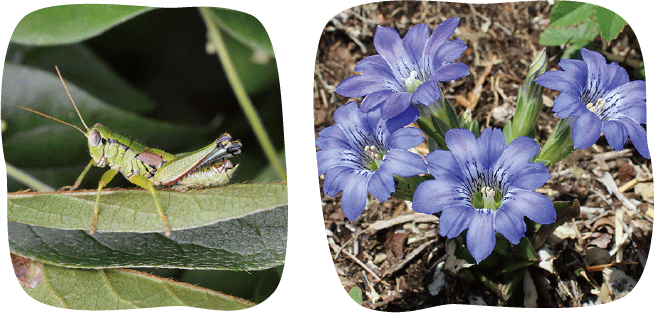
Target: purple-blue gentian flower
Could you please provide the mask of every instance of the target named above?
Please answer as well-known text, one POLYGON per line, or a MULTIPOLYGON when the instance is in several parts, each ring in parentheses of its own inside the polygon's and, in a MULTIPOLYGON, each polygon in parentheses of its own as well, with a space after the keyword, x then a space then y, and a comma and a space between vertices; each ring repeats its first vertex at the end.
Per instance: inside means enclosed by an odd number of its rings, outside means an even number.
POLYGON ((477 139, 469 129, 451 129, 444 135, 448 150, 434 150, 426 156, 429 172, 435 177, 418 185, 413 198, 413 210, 421 213, 432 214, 441 212, 439 220, 439 234, 453 239, 467 228, 466 246, 473 257, 478 263, 490 255, 496 244, 496 232, 502 234, 510 243, 517 244, 524 235, 527 228, 524 217, 541 224, 550 224, 556 220, 556 212, 552 203, 546 196, 534 191, 552 178, 544 164, 528 162, 540 151, 539 145, 532 139, 525 136, 515 139, 507 147, 502 130, 486 128, 477 139))
POLYGON ((405 121, 404 126, 418 119, 420 113, 417 107, 411 104, 430 106, 440 104, 441 90, 439 82, 455 80, 469 74, 469 69, 464 63, 450 63, 460 57, 467 48, 461 39, 449 40, 459 23, 459 18, 455 17, 447 20, 437 26, 431 36, 427 25, 421 24, 411 27, 402 39, 396 30, 388 27, 378 27, 373 39, 374 46, 379 54, 367 57, 357 63, 353 70, 362 74, 349 77, 342 81, 335 90, 338 94, 348 97, 364 97, 360 107, 364 113, 381 107, 381 116, 385 119, 395 118, 405 121))
POLYGON ((646 101, 645 82, 641 80, 630 81, 626 70, 614 62, 607 64, 604 56, 600 53, 582 48, 581 53, 583 60, 561 60, 558 65, 564 70, 550 71, 542 74, 534 81, 541 86, 561 92, 554 102, 552 110, 561 119, 574 117, 571 133, 574 147, 578 149, 584 149, 593 145, 599 138, 602 131, 611 148, 617 151, 622 151, 628 136, 639 153, 646 158, 650 157, 647 141, 646 131, 640 124, 646 124, 646 101))
POLYGON ((425 161, 420 155, 407 151, 424 141, 421 130, 413 127, 402 128, 390 133, 386 127, 385 120, 381 119, 379 109, 366 113, 361 112, 356 102, 351 102, 338 108, 334 114, 335 124, 322 130, 316 140, 316 144, 320 149, 317 153, 319 174, 325 174, 323 190, 328 196, 334 196, 342 190, 341 207, 347 218, 352 222, 356 220, 366 207, 368 193, 381 201, 386 201, 395 190, 394 174, 404 178, 426 173, 427 169, 425 161))

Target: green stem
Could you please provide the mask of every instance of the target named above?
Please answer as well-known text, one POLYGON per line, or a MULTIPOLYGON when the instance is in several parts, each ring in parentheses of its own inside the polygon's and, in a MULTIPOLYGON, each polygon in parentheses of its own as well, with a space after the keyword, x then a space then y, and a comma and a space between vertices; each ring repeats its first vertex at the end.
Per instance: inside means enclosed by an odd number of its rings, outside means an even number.
POLYGON ((265 154, 275 171, 278 177, 282 180, 286 180, 286 173, 282 164, 263 125, 257 112, 248 96, 246 91, 239 77, 236 69, 232 62, 227 49, 225 45, 220 31, 213 20, 215 17, 208 7, 200 7, 199 10, 207 27, 210 38, 210 42, 215 46, 219 59, 222 64, 230 85, 236 96, 265 154))
POLYGON ((15 167, 8 163, 6 163, 6 169, 8 177, 10 177, 29 187, 29 188, 39 192, 47 192, 54 191, 54 189, 48 185, 41 182, 29 174, 15 167))

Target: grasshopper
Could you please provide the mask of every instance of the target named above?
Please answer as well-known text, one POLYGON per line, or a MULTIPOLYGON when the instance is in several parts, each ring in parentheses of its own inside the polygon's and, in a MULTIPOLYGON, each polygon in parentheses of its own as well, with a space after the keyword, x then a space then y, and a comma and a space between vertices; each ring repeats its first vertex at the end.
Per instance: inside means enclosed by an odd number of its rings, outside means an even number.
POLYGON ((174 155, 158 149, 148 147, 113 131, 99 122, 89 129, 79 111, 61 75, 57 66, 54 66, 75 109, 87 132, 76 126, 34 110, 20 106, 21 108, 75 128, 87 137, 90 154, 92 158, 80 175, 73 186, 63 188, 73 190, 80 186, 84 177, 92 166, 102 167, 109 166, 109 170, 105 172, 100 180, 89 233, 94 235, 98 218, 101 191, 115 176, 119 172, 132 183, 144 189, 148 190, 153 197, 155 207, 164 226, 164 235, 171 236, 171 230, 167 218, 160 205, 154 186, 170 186, 176 189, 185 189, 197 187, 221 185, 226 184, 231 178, 238 166, 227 159, 240 153, 241 144, 238 140, 232 141, 232 137, 226 133, 207 146, 195 151, 174 155))

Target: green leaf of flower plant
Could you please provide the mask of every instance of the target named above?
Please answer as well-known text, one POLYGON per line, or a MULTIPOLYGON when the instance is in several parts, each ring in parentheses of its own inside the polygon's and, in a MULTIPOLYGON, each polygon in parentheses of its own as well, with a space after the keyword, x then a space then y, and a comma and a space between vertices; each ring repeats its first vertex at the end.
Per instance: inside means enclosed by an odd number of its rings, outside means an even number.
POLYGON ((625 25, 627 24, 625 20, 617 14, 605 8, 596 5, 593 9, 595 21, 598 25, 599 30, 602 37, 609 42, 616 38, 617 38, 618 34, 623 30, 625 25))
POLYGON ((217 310, 237 310, 255 306, 251 302, 199 287, 149 275, 141 272, 123 269, 115 269, 95 270, 66 268, 32 262, 41 267, 42 277, 37 285, 31 289, 24 289, 28 295, 38 301, 52 306, 80 310, 105 310, 128 309, 173 306, 186 306, 217 310))
POLYGON ((79 4, 77 5, 67 5, 48 7, 32 12, 24 17, 17 25, 12 35, 11 42, 32 45, 54 45, 80 42, 98 35, 115 26, 138 15, 153 9, 148 7, 98 4, 79 4))
POLYGON ((549 46, 556 46, 566 44, 570 44, 585 43, 589 42, 599 35, 599 31, 597 30, 597 26, 593 21, 588 20, 583 22, 569 26, 548 27, 542 32, 539 40, 539 44, 549 46))
POLYGON ((156 194, 173 230, 171 237, 162 236, 163 225, 156 212, 151 194, 143 190, 102 191, 97 231, 93 236, 88 234, 96 192, 16 193, 8 194, 8 211, 10 248, 13 253, 43 262, 70 267, 100 268, 113 267, 162 267, 243 270, 265 269, 283 264, 286 247, 287 223, 287 189, 285 184, 270 184, 227 185, 222 187, 180 192, 157 190, 156 194))
POLYGON ((593 12, 593 4, 571 1, 558 1, 553 7, 549 17, 551 27, 559 26, 568 26, 589 20, 593 12))

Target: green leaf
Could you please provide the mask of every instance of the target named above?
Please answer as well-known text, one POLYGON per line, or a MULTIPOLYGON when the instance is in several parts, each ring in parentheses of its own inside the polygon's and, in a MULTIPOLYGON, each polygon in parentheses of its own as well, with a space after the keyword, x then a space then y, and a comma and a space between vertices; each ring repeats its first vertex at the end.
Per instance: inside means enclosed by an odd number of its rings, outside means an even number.
POLYGON ((93 4, 81 4, 77 5, 67 5, 48 7, 32 12, 24 17, 17 25, 12 35, 11 42, 32 45, 54 45, 80 42, 98 35, 114 26, 145 12, 154 9, 148 7, 117 5, 93 4))
MULTIPOLYGON (((235 184, 214 188, 201 189, 182 192, 159 189, 156 194, 173 230, 202 226, 218 221, 236 218, 259 211, 286 205, 287 201, 287 185, 280 183, 259 183, 255 184, 235 184)), ((29 193, 21 192, 8 194, 7 212, 9 221, 37 226, 74 230, 89 230, 97 193, 96 189, 86 191, 29 193)), ((128 190, 118 190, 104 189, 101 195, 97 229, 101 232, 155 232, 162 231, 163 227, 155 209, 152 196, 148 191, 140 189, 128 190)))
POLYGON ((609 42, 616 38, 623 29, 626 24, 627 24, 625 20, 617 14, 605 8, 598 6, 594 6, 593 10, 595 17, 595 21, 598 25, 598 27, 602 37, 609 42))
MULTIPOLYGON (((31 167, 57 166, 78 164, 82 158, 88 158, 88 147, 86 138, 73 128, 18 108, 24 106, 81 127, 81 123, 58 77, 54 74, 37 69, 19 65, 5 64, 2 85, 2 119, 7 122, 7 130, 2 133, 6 161, 20 168, 31 167)), ((178 125, 144 118, 134 113, 119 109, 96 98, 73 84, 67 83, 72 96, 87 124, 92 125, 100 121, 118 133, 136 136, 146 144, 164 149, 172 149, 195 142, 193 138, 208 132, 210 128, 194 125, 178 125)), ((199 148, 203 143, 199 143, 195 148, 199 148)))
POLYGON ((115 267, 148 267, 247 270, 258 270, 283 265, 286 248, 287 222, 286 186, 282 184, 262 184, 258 185, 231 185, 226 187, 185 192, 156 192, 173 230, 171 237, 164 237, 160 232, 163 228, 154 208, 151 195, 143 192, 139 195, 132 191, 103 194, 97 233, 91 236, 87 232, 90 222, 93 196, 89 193, 69 193, 65 195, 52 193, 16 195, 8 195, 9 235, 10 248, 13 253, 42 262, 69 267, 100 268, 115 267))
POLYGON ((593 9, 594 5, 582 2, 568 1, 558 1, 553 7, 549 17, 551 26, 568 26, 589 20, 591 15, 593 14, 593 9))
POLYGON ((363 301, 362 296, 362 290, 357 286, 353 286, 348 293, 349 295, 357 304, 362 305, 363 301))
POLYGON ((539 44, 549 46, 556 46, 566 44, 570 44, 585 43, 589 42, 599 35, 596 24, 589 20, 569 26, 551 27, 546 28, 541 34, 539 41, 539 44))
POLYGON ((38 301, 52 306, 80 310, 108 310, 174 306, 186 306, 217 310, 236 310, 255 306, 251 302, 199 287, 153 276, 132 270, 118 269, 94 270, 65 268, 44 264, 39 264, 42 268, 43 277, 40 283, 33 289, 24 289, 28 295, 38 301))
POLYGON ((258 19, 251 15, 238 11, 222 8, 210 8, 215 17, 214 20, 223 32, 255 51, 260 50, 264 53, 268 53, 269 57, 274 57, 272 44, 264 27, 258 19))
POLYGON ((38 68, 56 75, 54 65, 58 65, 67 83, 76 85, 100 100, 115 107, 134 112, 147 112, 154 108, 155 104, 151 98, 128 83, 84 44, 69 45, 23 48, 22 65, 38 68))
MULTIPOLYGON (((223 36, 226 48, 241 81, 248 94, 255 94, 265 90, 270 85, 277 82, 278 73, 271 42, 265 29, 261 23, 254 17, 248 14, 241 12, 227 9, 217 8, 209 8, 211 19, 223 34, 227 34, 227 36, 223 36)), ((214 45, 209 44, 210 52, 215 51, 214 45)))

